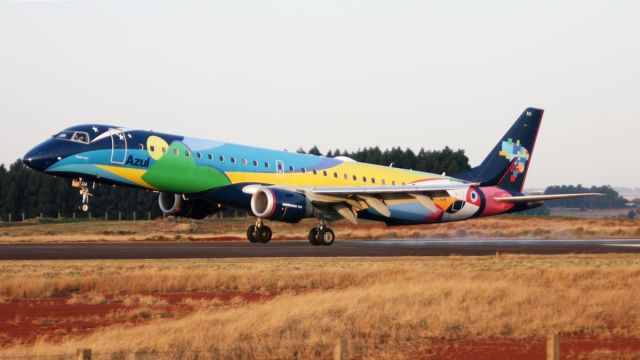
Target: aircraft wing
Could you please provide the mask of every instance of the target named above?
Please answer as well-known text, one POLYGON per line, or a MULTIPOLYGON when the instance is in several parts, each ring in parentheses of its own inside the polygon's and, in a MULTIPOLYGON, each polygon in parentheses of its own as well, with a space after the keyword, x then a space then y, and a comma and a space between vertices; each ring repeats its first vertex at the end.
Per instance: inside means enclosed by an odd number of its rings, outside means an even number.
POLYGON ((429 192, 466 189, 474 184, 470 183, 454 182, 436 182, 434 181, 430 183, 410 185, 394 186, 357 187, 314 187, 309 190, 315 194, 332 195, 347 195, 370 194, 388 194, 411 193, 429 192))
POLYGON ((580 193, 576 194, 562 194, 540 195, 526 195, 522 196, 502 197, 497 197, 493 198, 497 201, 511 203, 528 202, 537 202, 550 200, 563 199, 594 196, 602 196, 605 194, 597 193, 580 193))
POLYGON ((340 187, 314 187, 298 189, 298 191, 303 192, 313 203, 322 207, 332 209, 342 217, 353 223, 357 223, 357 212, 369 208, 374 209, 383 216, 387 217, 391 215, 386 203, 390 196, 395 199, 407 198, 415 199, 428 209, 438 212, 438 209, 433 201, 433 196, 442 196, 451 190, 464 190, 475 184, 446 180, 435 180, 415 184, 396 186, 340 187))

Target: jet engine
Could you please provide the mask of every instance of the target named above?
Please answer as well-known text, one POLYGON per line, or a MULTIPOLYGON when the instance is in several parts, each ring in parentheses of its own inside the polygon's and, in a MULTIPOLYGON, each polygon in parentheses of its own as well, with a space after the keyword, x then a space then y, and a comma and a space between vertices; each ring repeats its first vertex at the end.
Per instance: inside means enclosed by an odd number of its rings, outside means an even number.
POLYGON ((261 187, 257 188, 251 199, 251 209, 254 215, 260 218, 291 223, 298 223, 302 218, 311 217, 313 211, 313 206, 310 201, 305 195, 298 192, 271 187, 261 187))
POLYGON ((165 215, 190 218, 195 219, 203 219, 207 216, 221 210, 220 207, 199 199, 185 199, 182 194, 160 193, 158 200, 160 209, 165 215))

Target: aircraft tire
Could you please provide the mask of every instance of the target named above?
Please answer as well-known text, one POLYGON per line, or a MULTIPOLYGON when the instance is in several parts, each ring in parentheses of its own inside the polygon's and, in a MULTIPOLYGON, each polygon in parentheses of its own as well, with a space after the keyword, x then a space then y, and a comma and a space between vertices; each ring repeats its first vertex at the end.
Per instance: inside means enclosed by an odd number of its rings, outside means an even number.
POLYGON ((318 239, 319 231, 319 230, 316 226, 309 231, 309 238, 308 236, 309 241, 312 245, 317 246, 321 245, 318 239))
POLYGON ((272 232, 270 228, 267 226, 262 226, 258 229, 257 233, 257 237, 259 242, 262 243, 267 243, 271 240, 272 236, 272 232))
POLYGON ((247 230, 247 238, 251 243, 255 243, 259 242, 257 238, 256 237, 257 234, 255 225, 251 225, 247 230))
POLYGON ((328 246, 332 245, 335 240, 335 235, 332 229, 328 228, 325 228, 321 230, 320 231, 317 238, 318 243, 324 246, 328 246))

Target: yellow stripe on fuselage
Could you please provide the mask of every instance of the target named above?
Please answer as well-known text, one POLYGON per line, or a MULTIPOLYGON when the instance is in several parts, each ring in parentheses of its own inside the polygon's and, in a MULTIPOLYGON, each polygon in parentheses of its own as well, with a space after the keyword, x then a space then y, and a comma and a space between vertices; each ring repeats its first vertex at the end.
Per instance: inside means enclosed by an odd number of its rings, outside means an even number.
POLYGON ((323 170, 317 170, 316 174, 309 170, 305 173, 298 172, 292 173, 286 171, 280 174, 274 172, 270 173, 244 172, 226 172, 232 183, 262 183, 278 185, 305 186, 377 186, 387 185, 386 186, 407 184, 420 180, 433 179, 447 179, 447 177, 428 173, 362 163, 354 162, 344 162, 339 165, 323 170), (356 174, 356 181, 352 178, 356 174))
POLYGON ((158 190, 152 186, 142 179, 142 177, 146 172, 146 170, 115 166, 103 165, 95 165, 101 169, 121 177, 126 179, 138 185, 149 189, 158 190))

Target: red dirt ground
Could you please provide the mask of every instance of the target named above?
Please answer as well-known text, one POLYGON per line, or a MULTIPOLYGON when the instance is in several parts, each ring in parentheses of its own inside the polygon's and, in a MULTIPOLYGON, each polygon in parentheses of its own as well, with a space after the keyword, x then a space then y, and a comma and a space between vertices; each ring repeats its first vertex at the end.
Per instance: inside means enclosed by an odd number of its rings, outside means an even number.
POLYGON ((156 318, 169 318, 184 315, 194 310, 192 306, 182 303, 184 299, 203 300, 212 300, 216 299, 226 303, 235 298, 240 299, 245 302, 255 302, 262 301, 272 298, 276 294, 267 294, 232 292, 218 292, 212 293, 201 292, 191 293, 148 294, 167 303, 163 306, 147 306, 143 305, 127 306, 115 296, 107 296, 107 303, 95 304, 68 304, 69 297, 60 298, 16 299, 0 304, 0 348, 16 342, 31 344, 38 338, 45 337, 54 341, 59 340, 68 335, 78 336, 90 334, 96 330, 112 325, 125 323, 130 324, 144 323, 156 318))
MULTIPOLYGON (((200 292, 196 293, 177 293, 147 294, 168 304, 156 306, 143 305, 127 306, 114 295, 106 297, 106 303, 98 304, 68 304, 69 298, 16 299, 0 305, 0 348, 16 342, 28 344, 43 336, 54 341, 70 336, 82 336, 114 324, 138 324, 148 322, 153 319, 183 316, 193 311, 193 307, 184 303, 184 299, 203 300, 219 300, 227 304, 233 299, 240 299, 246 303, 263 301, 273 298, 277 294, 267 294, 232 292, 200 292)), ((520 359, 524 360, 543 359, 546 353, 546 339, 519 340, 497 339, 485 340, 447 340, 419 341, 406 344, 409 357, 419 359, 472 359, 481 360, 520 359)), ((631 359, 640 358, 640 339, 621 338, 617 339, 601 339, 583 336, 566 335, 561 337, 561 347, 562 359, 594 359, 603 357, 609 359, 627 358, 631 359)), ((391 344, 390 348, 395 348, 398 344, 391 344)))
MULTIPOLYGON (((410 357, 418 359, 463 359, 486 360, 508 360, 512 359, 527 360, 537 360, 546 358, 546 339, 517 340, 499 339, 490 339, 488 340, 447 340, 431 342, 427 344, 422 344, 417 351, 408 353, 410 357)), ((566 335, 561 337, 560 347, 561 353, 561 359, 598 359, 602 358, 611 359, 640 359, 640 339, 629 338, 607 339, 600 339, 591 337, 566 335)))

